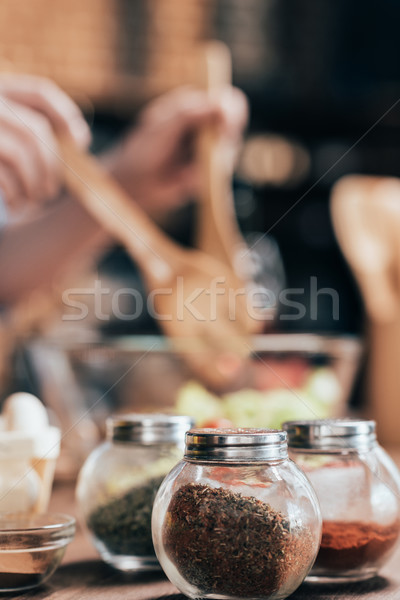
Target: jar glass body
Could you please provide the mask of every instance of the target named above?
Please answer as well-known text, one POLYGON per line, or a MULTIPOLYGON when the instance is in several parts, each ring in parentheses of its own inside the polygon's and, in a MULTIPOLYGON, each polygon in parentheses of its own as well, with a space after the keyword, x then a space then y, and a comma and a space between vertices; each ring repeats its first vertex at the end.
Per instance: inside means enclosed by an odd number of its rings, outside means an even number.
POLYGON ((40 490, 40 480, 36 472, 32 469, 28 459, 16 458, 0 459, 0 512, 20 513, 18 512, 28 513, 34 511, 39 498, 40 490))
POLYGON ((182 456, 183 451, 182 446, 174 443, 154 443, 150 444, 127 442, 106 441, 91 453, 83 466, 79 475, 77 489, 77 498, 82 516, 93 543, 104 561, 122 571, 138 571, 160 569, 154 550, 151 535, 151 517, 152 505, 158 489, 164 477, 182 456))
POLYGON ((320 550, 313 568, 308 577, 309 581, 323 582, 356 581, 375 576, 393 551, 400 535, 400 478, 396 467, 388 455, 377 443, 373 443, 369 448, 361 450, 347 449, 325 451, 290 448, 289 454, 307 476, 316 491, 320 504, 323 522, 323 530, 320 550))
POLYGON ((159 560, 168 578, 184 594, 191 598, 259 598, 275 600, 285 598, 299 586, 311 567, 318 551, 321 529, 321 518, 316 497, 308 481, 292 461, 286 459, 269 462, 241 463, 191 462, 183 459, 171 472, 161 485, 154 504, 152 524, 154 546, 159 560))

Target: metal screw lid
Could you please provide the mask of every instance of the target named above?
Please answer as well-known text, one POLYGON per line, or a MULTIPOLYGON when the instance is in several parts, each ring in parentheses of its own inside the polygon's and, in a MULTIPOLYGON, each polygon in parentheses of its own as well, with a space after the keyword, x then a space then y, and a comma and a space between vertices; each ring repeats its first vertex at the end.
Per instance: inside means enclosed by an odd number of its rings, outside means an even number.
POLYGON ((193 426, 194 420, 188 416, 160 414, 126 414, 126 415, 110 417, 106 420, 107 439, 117 442, 129 442, 146 444, 165 443, 183 443, 185 433, 193 426))
POLYGON ((326 450, 340 450, 353 449, 357 450, 370 448, 376 443, 376 435, 375 431, 376 425, 375 421, 358 419, 328 419, 326 420, 289 421, 284 423, 282 427, 288 433, 288 443, 289 447, 296 448, 326 450))
POLYGON ((236 463, 241 462, 260 462, 287 458, 287 434, 283 431, 271 429, 229 428, 218 429, 194 428, 186 433, 185 459, 192 461, 219 461, 236 463))

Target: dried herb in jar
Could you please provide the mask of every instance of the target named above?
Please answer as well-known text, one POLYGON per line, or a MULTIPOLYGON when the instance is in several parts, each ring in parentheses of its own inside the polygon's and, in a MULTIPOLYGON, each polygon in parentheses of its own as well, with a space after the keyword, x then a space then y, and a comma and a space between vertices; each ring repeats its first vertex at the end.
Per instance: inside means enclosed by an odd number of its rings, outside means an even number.
POLYGON ((315 568, 323 567, 333 572, 360 568, 369 564, 374 564, 393 548, 400 534, 400 521, 386 527, 375 523, 331 521, 323 521, 323 527, 321 545, 315 564, 315 568))
POLYGON ((155 556, 151 532, 151 520, 152 508, 157 491, 164 477, 149 479, 142 486, 132 488, 121 496, 115 498, 93 510, 88 519, 88 527, 92 532, 107 548, 111 553, 130 556, 155 556))
POLYGON ((203 594, 233 595, 240 598, 268 597, 285 585, 286 581, 304 575, 313 556, 315 546, 311 532, 304 528, 292 530, 288 519, 269 505, 252 496, 248 497, 223 488, 214 488, 205 484, 190 483, 179 488, 172 498, 167 511, 163 533, 165 548, 168 556, 183 577, 203 594))

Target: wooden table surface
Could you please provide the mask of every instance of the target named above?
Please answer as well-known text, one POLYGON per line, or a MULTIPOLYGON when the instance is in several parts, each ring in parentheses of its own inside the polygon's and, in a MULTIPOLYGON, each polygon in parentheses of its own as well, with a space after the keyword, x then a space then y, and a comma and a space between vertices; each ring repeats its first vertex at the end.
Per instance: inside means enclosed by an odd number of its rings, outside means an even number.
MULTIPOLYGON (((79 526, 75 538, 68 548, 62 564, 46 585, 23 594, 16 593, 6 596, 27 600, 31 598, 51 600, 123 600, 186 600, 161 572, 160 574, 125 575, 115 571, 101 561, 79 526)), ((296 600, 400 600, 400 545, 396 552, 378 577, 359 583, 330 586, 303 584, 290 598, 296 600)), ((64 484, 55 486, 51 503, 51 510, 76 514, 73 486, 64 484)), ((400 466, 400 450, 390 452, 400 466)))

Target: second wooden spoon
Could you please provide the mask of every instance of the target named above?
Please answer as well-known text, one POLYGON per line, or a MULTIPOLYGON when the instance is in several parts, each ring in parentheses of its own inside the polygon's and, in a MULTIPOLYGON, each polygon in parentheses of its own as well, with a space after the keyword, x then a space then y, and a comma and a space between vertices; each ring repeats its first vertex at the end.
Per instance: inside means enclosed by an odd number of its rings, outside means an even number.
MULTIPOLYGON (((199 134, 197 151, 201 174, 201 190, 197 209, 196 236, 196 244, 197 248, 219 260, 232 272, 232 277, 236 277, 238 287, 246 287, 249 301, 251 301, 251 292, 257 285, 252 281, 251 272, 250 252, 240 232, 234 209, 232 190, 232 167, 230 157, 231 150, 228 146, 229 141, 222 136, 214 124, 204 128, 199 134)), ((220 41, 210 41, 200 46, 196 55, 196 74, 198 86, 206 90, 211 99, 218 100, 222 88, 231 84, 231 57, 228 47, 220 41)), ((255 310, 247 311, 247 331, 253 333, 260 332, 264 326, 263 320, 255 317, 255 310)))

